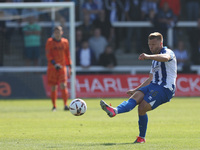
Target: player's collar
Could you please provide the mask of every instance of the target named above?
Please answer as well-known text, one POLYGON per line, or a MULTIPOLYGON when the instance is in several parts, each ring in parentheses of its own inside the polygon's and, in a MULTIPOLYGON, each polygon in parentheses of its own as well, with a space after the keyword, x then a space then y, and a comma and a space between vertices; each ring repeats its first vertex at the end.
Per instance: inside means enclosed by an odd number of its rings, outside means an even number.
POLYGON ((165 46, 160 50, 160 54, 168 48, 165 46))
POLYGON ((62 40, 60 39, 61 40, 57 40, 53 37, 52 37, 54 41, 59 42, 62 40))

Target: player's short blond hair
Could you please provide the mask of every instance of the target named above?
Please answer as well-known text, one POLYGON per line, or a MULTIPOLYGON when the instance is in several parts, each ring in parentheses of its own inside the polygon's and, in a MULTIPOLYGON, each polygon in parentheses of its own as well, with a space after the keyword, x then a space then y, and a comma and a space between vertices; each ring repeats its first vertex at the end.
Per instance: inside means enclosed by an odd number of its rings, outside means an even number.
POLYGON ((148 38, 148 40, 156 39, 161 41, 162 43, 163 41, 163 37, 161 33, 157 32, 154 32, 150 34, 148 38))
POLYGON ((63 31, 63 28, 60 26, 56 26, 55 28, 54 26, 54 31, 59 30, 59 31, 63 31))

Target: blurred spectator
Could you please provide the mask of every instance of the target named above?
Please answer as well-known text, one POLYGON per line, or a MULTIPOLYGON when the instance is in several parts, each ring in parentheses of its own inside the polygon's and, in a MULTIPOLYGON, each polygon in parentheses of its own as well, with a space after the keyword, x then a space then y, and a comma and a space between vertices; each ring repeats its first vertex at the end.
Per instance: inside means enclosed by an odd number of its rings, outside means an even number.
MULTIPOLYGON (((140 16, 142 21, 149 21, 153 24, 156 17, 155 16, 157 15, 158 11, 158 0, 145 0, 141 1, 141 11, 140 16)), ((140 38, 138 40, 137 45, 138 43, 137 49, 137 53, 140 53, 141 49, 146 53, 150 53, 147 43, 148 43, 148 39, 145 37, 149 37, 147 36, 152 32, 154 32, 154 25, 153 27, 147 28, 143 28, 141 29, 140 27, 141 33, 140 31, 139 36, 140 38)))
POLYGON ((186 8, 187 16, 187 20, 193 21, 198 19, 199 15, 199 5, 200 1, 198 0, 186 0, 186 8))
POLYGON ((89 68, 91 66, 96 64, 96 61, 95 56, 93 50, 89 48, 89 46, 88 41, 83 41, 82 44, 81 50, 80 48, 76 53, 76 62, 77 66, 80 66, 84 68, 89 68))
POLYGON ((197 22, 198 23, 196 28, 194 28, 188 31, 190 45, 191 47, 191 58, 193 59, 191 59, 194 64, 200 64, 200 54, 199 49, 200 43, 199 45, 200 37, 200 17, 197 22))
POLYGON ((78 29, 76 31, 76 37, 75 35, 76 39, 76 43, 75 41, 76 48, 76 52, 81 49, 81 45, 83 41, 83 37, 82 30, 78 29))
POLYGON ((141 49, 144 51, 144 52, 149 54, 151 53, 149 49, 148 43, 148 39, 145 37, 148 37, 149 34, 153 32, 157 32, 158 30, 156 23, 157 25, 157 14, 153 9, 151 10, 150 10, 147 20, 148 21, 152 24, 152 26, 148 28, 142 28, 140 35, 141 37, 140 41, 137 41, 141 43, 141 48, 139 46, 139 49, 137 49, 137 53, 140 53, 141 49))
POLYGON ((106 38, 101 35, 101 30, 99 28, 95 28, 94 31, 93 35, 89 40, 89 47, 94 51, 97 62, 99 59, 100 54, 103 53, 103 52, 105 48, 108 43, 106 39, 106 38))
POLYGON ((36 19, 34 16, 30 16, 27 18, 28 24, 23 27, 24 36, 24 40, 25 56, 27 61, 27 65, 31 65, 33 63, 34 65, 38 65, 38 63, 40 52, 40 48, 41 44, 40 40, 41 36, 40 34, 41 30, 41 27, 37 24, 36 19))
MULTIPOLYGON (((150 21, 152 25, 154 25, 156 21, 157 12, 156 14, 154 10, 150 10, 149 15, 148 21, 150 21)), ((154 28, 156 27, 152 27, 154 28)), ((157 29, 153 29, 155 30, 157 29)), ((151 30, 151 32, 152 32, 152 31, 151 30)))
POLYGON ((105 9, 107 10, 109 17, 111 23, 117 21, 121 21, 124 19, 122 19, 124 15, 125 15, 123 10, 124 8, 123 3, 119 0, 106 0, 105 3, 105 9))
POLYGON ((158 30, 163 36, 164 38, 164 40, 167 44, 167 32, 168 28, 173 27, 174 27, 175 23, 174 15, 172 11, 169 7, 168 3, 166 1, 163 5, 163 6, 159 11, 156 16, 155 24, 154 24, 155 26, 158 30))
POLYGON ((100 28, 101 30, 102 36, 106 37, 106 39, 110 42, 112 41, 114 34, 113 36, 114 32, 114 29, 111 24, 109 20, 107 19, 106 18, 105 12, 103 9, 100 13, 98 18, 94 20, 94 23, 93 23, 95 27, 96 28, 100 28))
MULTIPOLYGON (((140 21, 141 19, 141 2, 143 1, 135 0, 126 0, 125 7, 125 13, 126 19, 124 20, 131 21, 140 21)), ((128 27, 127 29, 126 27, 126 33, 125 48, 125 52, 127 53, 131 52, 131 47, 132 39, 133 35, 135 37, 136 45, 136 50, 140 51, 141 49, 141 29, 137 28, 137 29, 132 27, 128 27)))
POLYGON ((85 0, 82 6, 83 11, 83 15, 89 15, 90 20, 90 24, 91 23, 97 18, 100 11, 98 8, 98 6, 96 2, 97 1, 89 0, 85 0))
POLYGON ((165 2, 167 2, 170 8, 173 12, 173 14, 176 16, 177 20, 180 15, 181 10, 179 9, 181 9, 181 5, 180 0, 160 0, 160 8, 162 8, 165 2))
POLYGON ((189 63, 189 57, 188 52, 185 46, 184 41, 181 41, 181 39, 178 43, 177 49, 174 50, 175 55, 177 60, 177 64, 179 67, 183 67, 189 63))
MULTIPOLYGON (((178 21, 180 16, 181 10, 181 5, 180 0, 161 0, 160 3, 160 8, 162 8, 164 4, 164 3, 168 3, 169 8, 171 9, 174 15, 173 16, 174 24, 178 21)), ((173 33, 173 40, 174 38, 173 44, 174 46, 177 42, 177 37, 178 33, 182 32, 178 30, 180 30, 180 28, 174 28, 173 33)))
POLYGON ((141 14, 140 16, 141 12, 141 5, 142 1, 140 0, 126 0, 125 7, 125 12, 126 20, 129 21, 140 21, 141 19, 141 14))
MULTIPOLYGON (((121 0, 106 0, 105 3, 106 16, 108 16, 111 24, 114 22, 119 21, 124 21, 125 17, 125 12, 123 4, 121 0)), ((122 37, 122 29, 120 28, 114 27, 114 38, 115 48, 116 50, 120 48, 120 44, 122 37)))
POLYGON ((104 8, 104 0, 92 0, 96 3, 98 10, 103 10, 104 8))
POLYGON ((84 40, 88 40, 92 35, 92 32, 94 28, 94 26, 91 22, 90 24, 90 19, 88 14, 86 14, 82 17, 84 17, 83 20, 84 18, 83 23, 84 24, 80 25, 81 26, 77 29, 80 29, 82 32, 84 40))
POLYGON ((100 65, 108 68, 112 68, 116 66, 117 64, 116 58, 114 52, 113 54, 113 50, 112 47, 108 45, 107 47, 106 45, 105 51, 100 55, 99 64, 100 65))
POLYGON ((157 7, 158 3, 157 0, 143 0, 141 6, 141 19, 144 20, 149 20, 149 15, 151 10, 152 11, 153 10, 156 14, 158 11, 158 5, 157 7))

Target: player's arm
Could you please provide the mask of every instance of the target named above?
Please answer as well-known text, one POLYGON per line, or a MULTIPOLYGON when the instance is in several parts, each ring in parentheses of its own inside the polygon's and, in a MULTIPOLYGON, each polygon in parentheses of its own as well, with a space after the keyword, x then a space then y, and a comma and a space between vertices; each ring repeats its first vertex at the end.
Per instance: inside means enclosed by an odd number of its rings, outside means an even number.
POLYGON ((137 59, 141 60, 145 60, 150 59, 148 60, 153 60, 161 62, 166 62, 170 60, 171 59, 170 55, 166 53, 164 54, 156 54, 150 55, 143 53, 139 56, 139 58, 137 59))
POLYGON ((139 86, 132 90, 130 90, 126 93, 130 96, 133 95, 139 88, 149 85, 153 78, 153 74, 151 73, 150 73, 148 78, 141 84, 139 86))

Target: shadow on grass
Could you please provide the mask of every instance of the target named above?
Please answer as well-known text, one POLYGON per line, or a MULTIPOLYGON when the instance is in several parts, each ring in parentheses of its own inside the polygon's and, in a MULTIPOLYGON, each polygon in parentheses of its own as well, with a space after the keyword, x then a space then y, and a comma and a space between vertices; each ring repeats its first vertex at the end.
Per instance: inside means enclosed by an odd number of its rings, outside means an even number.
POLYGON ((92 146, 99 146, 97 145, 101 146, 99 145, 104 146, 109 146, 122 145, 128 145, 132 144, 130 145, 135 144, 133 142, 131 143, 91 143, 85 144, 87 143, 81 144, 77 144, 80 146, 87 146, 85 145, 92 146))
POLYGON ((122 145, 135 144, 133 142, 131 143, 102 143, 99 145, 109 146, 118 145, 122 145))

